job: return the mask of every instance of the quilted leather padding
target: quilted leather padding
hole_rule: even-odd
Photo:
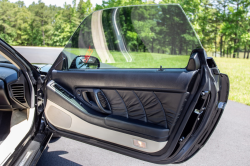
[[[135,91],[136,94],[140,100],[143,106],[146,113],[147,118],[147,122],[151,123],[167,128],[167,123],[165,113],[163,108],[160,102],[157,98],[154,92],[146,91]]]
[[[168,126],[171,129],[175,124],[181,112],[186,101],[186,99],[189,93],[179,93],[161,92],[154,92],[156,96],[157,96],[161,103],[164,109]]]
[[[107,98],[111,106],[112,114],[132,119],[140,120],[141,121],[150,123],[161,126],[165,128],[171,129],[173,127],[177,120],[185,103],[188,93],[180,93],[162,92],[144,91],[122,90],[107,90],[101,89]]]
[[[102,107],[107,110],[110,110],[112,108],[109,108],[108,103],[106,102],[108,102],[104,96],[102,92],[98,92],[98,94],[97,92],[98,98]]]
[[[135,119],[140,120],[146,122],[147,122],[146,113],[141,102],[140,101],[134,91],[118,90],[118,92],[123,100],[126,106],[128,113],[128,117],[132,119]]]
[[[102,90],[108,100],[111,107],[111,110],[113,115],[122,116],[128,118],[128,112],[125,104],[123,100],[120,96],[118,92],[115,90]]]

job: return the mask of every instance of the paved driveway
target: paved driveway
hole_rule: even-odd
[[[220,165],[227,166],[247,166],[250,162],[250,140],[249,142],[250,134],[250,107],[233,101],[229,101],[221,119],[216,129],[208,142],[198,154],[185,163],[179,165],[196,166],[216,166]],[[63,138],[52,140],[46,149],[39,161],[38,166],[69,166],[67,165],[75,166],[79,165],[108,166],[150,166],[156,165],[119,154],[83,143],[78,142],[67,138],[61,137]]]
[[[46,63],[53,64],[53,63],[56,59],[60,53],[63,49],[63,48],[44,47],[29,47],[17,46],[13,46],[13,48],[17,50],[20,54],[24,56],[29,62],[34,63]]]

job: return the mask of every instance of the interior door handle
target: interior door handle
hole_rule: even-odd
[[[100,89],[95,89],[93,90],[95,99],[97,104],[99,108],[103,113],[110,114],[112,113],[111,110],[108,110],[104,108],[103,107],[98,97],[98,93],[102,93],[102,94],[105,99],[106,101],[106,99],[103,93]],[[110,105],[109,104],[107,100],[108,107],[111,109]]]
[[[93,93],[93,89],[85,89],[83,90],[79,90],[80,95],[78,96],[82,96],[82,97],[86,103],[88,103],[94,110],[99,111],[100,111],[100,109],[98,105],[93,101],[90,100],[87,94],[88,93]],[[94,100],[96,100],[95,98]]]
[[[83,94],[82,95],[85,101],[88,101],[86,102],[90,103],[88,96],[87,98],[87,93],[85,93],[89,91],[85,91],[81,93]]]
[[[102,91],[99,89],[80,88],[79,87],[76,91],[77,97],[83,101],[87,104],[93,109],[99,112],[107,114],[111,114],[111,107]],[[108,108],[105,109],[102,105],[102,104],[98,96],[98,93],[101,93],[102,96],[100,97],[103,97],[102,101],[105,100]],[[92,95],[93,95],[93,97],[91,97]],[[89,94],[93,94],[91,95]],[[88,97],[90,96],[90,98]]]

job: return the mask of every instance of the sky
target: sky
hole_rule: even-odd
[[[64,3],[66,2],[68,4],[72,4],[72,0],[42,0],[42,2],[43,2],[47,5],[54,5],[63,7]],[[27,7],[34,2],[38,3],[38,0],[23,0],[21,1],[25,1],[24,2]],[[102,0],[91,0],[91,1],[93,5],[94,8],[96,5],[97,4],[101,5],[102,4]],[[16,2],[19,0],[8,0],[11,2]],[[76,0],[76,4],[78,4],[79,0]]]

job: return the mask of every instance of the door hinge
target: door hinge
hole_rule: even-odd
[[[202,93],[201,91],[200,97],[195,108],[194,113],[195,113],[199,115],[203,113],[206,109],[207,104],[208,105],[210,93],[209,91],[203,91]]]
[[[199,110],[197,109],[194,110],[194,114],[195,113],[199,115],[203,113],[203,112],[206,108],[204,106],[203,108]]]

